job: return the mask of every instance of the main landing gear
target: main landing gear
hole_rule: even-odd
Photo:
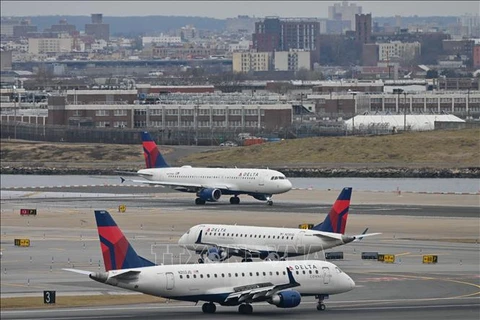
[[[214,303],[210,302],[209,303],[205,303],[202,305],[202,309],[203,313],[207,313],[211,314],[215,313],[216,309],[216,305]]]
[[[239,313],[242,314],[251,314],[253,311],[253,307],[249,304],[241,304],[238,309]]]
[[[198,205],[203,205],[207,202],[206,201],[200,198],[196,198],[195,200],[195,204]]]
[[[326,306],[323,302],[325,298],[328,298],[328,296],[323,295],[319,295],[315,297],[319,300],[316,307],[318,311],[322,311],[326,310]]]
[[[271,196],[267,196],[266,198],[268,207],[269,206],[272,206],[273,205],[273,201]]]
[[[239,204],[240,202],[240,198],[237,196],[232,196],[230,199],[230,204]]]

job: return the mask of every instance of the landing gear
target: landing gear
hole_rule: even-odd
[[[202,258],[198,258],[198,262],[199,264],[203,264],[204,263],[204,259]]]
[[[204,313],[208,313],[211,314],[215,313],[216,309],[216,305],[214,303],[210,302],[211,303],[204,303],[202,306],[202,310]]]
[[[326,309],[326,305],[322,303],[318,303],[316,308],[317,308],[318,311],[324,311]]]
[[[316,298],[318,299],[318,303],[316,307],[318,311],[322,311],[326,310],[326,306],[323,302],[325,298],[328,298],[328,295],[317,295]]]
[[[234,196],[230,198],[230,204],[239,204],[240,202],[240,198],[238,196]]]
[[[206,201],[200,198],[196,198],[195,200],[195,204],[198,205],[203,205],[207,202]]]
[[[271,200],[267,200],[267,204],[268,206],[272,206],[273,205],[273,201],[270,199]]]
[[[251,314],[253,311],[253,307],[249,304],[241,304],[238,309],[239,313],[242,314]]]
[[[252,262],[254,261],[250,258],[245,258],[240,261],[242,262]]]

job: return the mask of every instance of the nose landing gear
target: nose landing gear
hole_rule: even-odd
[[[328,295],[318,295],[317,294],[316,299],[318,299],[318,302],[316,307],[318,311],[322,311],[326,310],[326,305],[323,303],[324,299],[328,299]]]

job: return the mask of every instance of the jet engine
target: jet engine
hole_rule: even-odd
[[[301,297],[300,293],[294,290],[286,290],[288,291],[283,291],[273,296],[272,297],[268,302],[280,308],[293,308],[298,306],[299,305],[301,301]]]
[[[205,201],[215,202],[219,200],[222,194],[220,190],[219,189],[207,188],[206,189],[202,189],[202,190],[198,192],[197,196],[200,198]]]
[[[208,260],[216,262],[226,260],[228,257],[228,255],[226,251],[216,248],[210,248],[207,253],[207,256]]]

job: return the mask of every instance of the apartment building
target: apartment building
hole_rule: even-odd
[[[268,52],[238,52],[233,54],[233,58],[232,62],[233,66],[233,72],[242,73],[246,73],[252,71],[269,71],[271,62],[271,54]]]
[[[275,71],[297,71],[301,69],[305,69],[310,70],[311,68],[311,55],[310,51],[292,50],[288,51],[276,51],[274,54],[274,67]]]
[[[64,53],[71,52],[73,47],[74,42],[73,38],[69,37],[63,37],[59,38],[28,38],[28,52],[31,54],[36,54],[57,53]]]
[[[418,42],[409,43],[405,43],[398,41],[394,41],[389,43],[378,43],[378,53],[379,61],[387,62],[388,61],[408,61],[416,58],[420,56],[421,52],[421,44]]]

